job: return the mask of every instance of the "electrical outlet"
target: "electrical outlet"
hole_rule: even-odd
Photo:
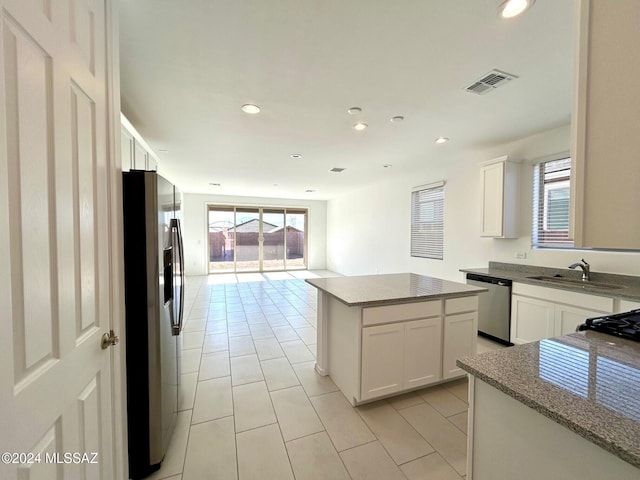
[[[526,259],[526,252],[514,252],[514,258],[519,259]]]

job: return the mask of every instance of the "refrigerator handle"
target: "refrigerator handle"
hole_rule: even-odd
[[[179,335],[182,329],[184,309],[184,285],[185,281],[184,266],[184,258],[182,237],[179,219],[173,218],[175,219],[171,219],[170,226],[173,232],[175,232],[175,237],[177,240],[177,250],[173,253],[178,256],[179,273],[179,290],[178,299],[174,299],[172,309],[177,306],[177,311],[172,323],[172,331],[173,335]]]

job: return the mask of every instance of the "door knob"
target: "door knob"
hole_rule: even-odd
[[[101,346],[103,350],[108,348],[108,347],[117,345],[119,342],[119,337],[115,334],[113,330],[110,330],[109,333],[104,333],[101,339]]]

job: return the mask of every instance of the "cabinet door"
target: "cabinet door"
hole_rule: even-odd
[[[515,344],[520,344],[527,343],[554,336],[554,304],[546,301],[516,295],[512,295],[511,330],[511,342]]]
[[[575,332],[578,325],[584,323],[587,318],[600,316],[606,313],[612,313],[610,312],[603,312],[588,310],[576,307],[564,305],[555,305],[555,317],[554,336],[559,336]]]
[[[366,327],[362,329],[362,357],[361,380],[361,400],[365,400],[403,390],[404,339],[405,335],[404,322],[385,325]]]
[[[446,316],[444,320],[443,351],[442,369],[443,375],[443,379],[451,378],[463,375],[465,372],[456,365],[456,360],[461,357],[474,354],[476,353],[477,337],[477,312],[466,313]]]
[[[503,236],[503,205],[504,183],[504,162],[501,162],[481,167],[482,183],[482,231],[481,235],[487,237],[499,237]]]
[[[442,329],[441,316],[432,318],[405,322],[405,347],[404,370],[404,389],[423,386],[441,379],[441,349]]]
[[[134,140],[132,135],[123,127],[121,127],[121,163],[123,171],[130,171],[133,167],[133,152]]]
[[[134,149],[134,157],[133,168],[140,170],[147,170],[147,152],[139,142],[135,142]]]
[[[615,311],[616,313],[625,312],[636,309],[640,309],[640,303],[619,299],[616,303],[616,307]]]

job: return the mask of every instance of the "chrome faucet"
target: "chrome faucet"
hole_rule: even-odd
[[[583,273],[582,278],[583,281],[589,281],[590,279],[590,265],[583,259],[580,260],[582,261],[572,264],[567,268],[574,269],[578,267],[580,267],[581,268]]]

